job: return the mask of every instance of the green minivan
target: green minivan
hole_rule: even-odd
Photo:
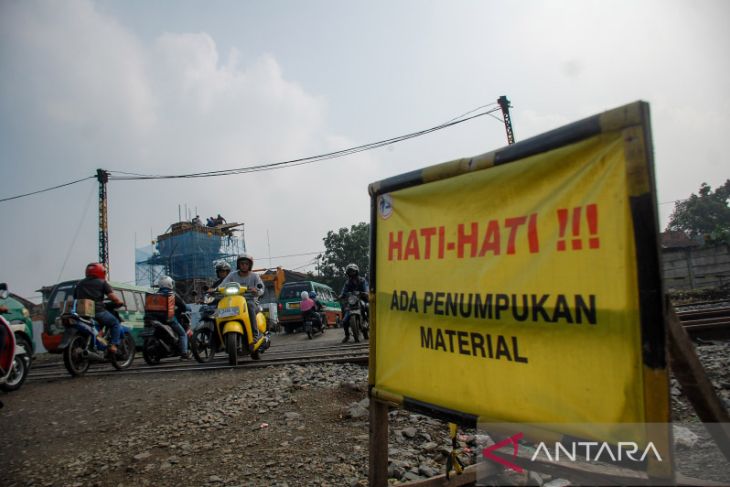
[[[303,326],[303,320],[302,315],[299,309],[302,291],[313,292],[317,293],[317,299],[323,304],[324,320],[325,326],[336,327],[340,324],[342,317],[342,310],[336,294],[329,286],[313,281],[301,281],[297,282],[288,282],[283,285],[278,300],[278,315],[280,324],[283,326],[287,333],[292,333],[299,327]]]

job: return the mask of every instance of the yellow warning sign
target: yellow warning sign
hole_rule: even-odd
[[[647,418],[645,367],[643,352],[634,219],[631,203],[636,179],[623,131],[615,129],[518,160],[374,195],[376,339],[373,385],[378,391],[473,415],[487,421],[550,423],[634,423],[663,418]]]

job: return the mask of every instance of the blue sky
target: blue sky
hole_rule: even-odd
[[[297,2],[68,0],[64,1],[3,1],[0,11],[0,199],[91,175],[97,168],[144,173],[180,173],[238,167],[311,155],[371,142],[434,126],[506,94],[511,99],[514,130],[518,140],[639,99],[651,103],[657,184],[662,227],[672,209],[670,202],[696,192],[702,182],[715,186],[729,177],[723,142],[730,131],[730,58],[727,54],[730,3],[721,1],[448,1]],[[266,266],[269,257],[320,251],[325,232],[368,219],[367,183],[435,163],[494,150],[505,145],[504,127],[495,119],[484,117],[431,135],[373,151],[298,168],[229,177],[183,181],[113,182],[109,185],[110,253],[114,280],[134,280],[134,249],[178,219],[178,205],[196,209],[203,218],[221,212],[228,219],[246,223],[247,248]],[[6,239],[0,259],[1,279],[19,294],[30,296],[41,286],[80,276],[86,263],[97,257],[96,182],[88,181],[56,191],[1,204]],[[314,256],[298,256],[271,262],[306,269]]]

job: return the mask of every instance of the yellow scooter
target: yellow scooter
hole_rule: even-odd
[[[249,315],[247,303],[244,295],[248,289],[237,283],[233,282],[217,288],[218,293],[223,296],[218,304],[215,318],[217,335],[220,343],[224,346],[231,365],[237,365],[239,355],[250,355],[255,360],[259,360],[261,355],[270,345],[270,335],[267,329],[267,324],[265,316],[262,312],[258,311],[255,318],[255,324],[259,332],[259,338],[254,343],[254,336],[252,332],[252,322]]]

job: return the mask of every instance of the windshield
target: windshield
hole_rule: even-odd
[[[310,291],[312,286],[308,283],[297,283],[290,286],[285,286],[282,290],[280,295],[280,299],[290,299],[294,298],[299,299],[302,291]]]
[[[60,309],[61,305],[71,297],[72,297],[76,282],[72,283],[67,283],[59,285],[56,288],[52,293],[49,299],[49,308],[56,309]]]

